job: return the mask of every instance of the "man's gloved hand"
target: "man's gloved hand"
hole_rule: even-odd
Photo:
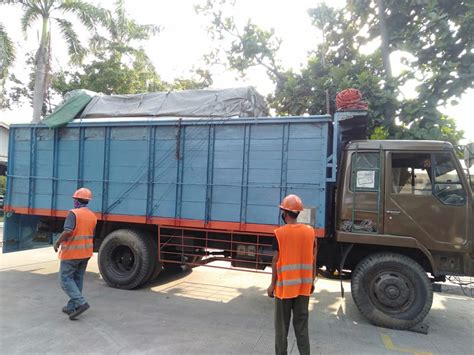
[[[55,252],[58,252],[60,245],[57,241],[56,243],[54,243],[53,247]]]
[[[311,292],[310,293],[312,294],[314,292],[315,288],[314,281],[311,287]]]

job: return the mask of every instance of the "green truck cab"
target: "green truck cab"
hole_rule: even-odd
[[[336,204],[335,235],[337,242],[345,246],[344,268],[352,270],[351,285],[352,296],[359,310],[375,324],[401,329],[410,328],[422,320],[432,306],[432,281],[444,281],[446,275],[474,276],[473,241],[474,237],[473,216],[473,196],[469,181],[450,143],[434,141],[402,141],[390,140],[354,141],[348,144],[344,152],[338,179]]]

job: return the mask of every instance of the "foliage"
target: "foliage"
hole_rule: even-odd
[[[4,195],[6,190],[6,176],[0,175],[0,195]]]
[[[90,41],[91,52],[96,55],[101,60],[116,56],[119,61],[124,56],[130,56],[132,61],[137,57],[142,57],[146,56],[143,50],[134,45],[134,42],[144,41],[159,33],[161,29],[159,26],[148,24],[140,24],[134,20],[129,18],[124,6],[124,0],[115,0],[113,11],[108,10],[104,10],[105,15],[101,17],[100,22],[101,26],[105,29],[106,34],[101,34],[99,30],[95,32]]]
[[[200,89],[204,89],[212,85],[213,81],[211,74],[208,69],[197,69],[194,71],[194,75],[189,78],[179,78],[175,79],[172,83],[165,83],[167,90],[185,90]]]
[[[5,108],[9,106],[9,102],[5,86],[9,71],[9,67],[10,68],[15,59],[15,49],[13,43],[10,38],[5,29],[4,25],[0,22],[0,109]]]
[[[9,68],[12,64],[15,59],[15,49],[13,43],[8,35],[4,26],[1,22],[0,25],[0,81],[6,77]]]
[[[439,113],[438,107],[464,92],[472,83],[472,54],[466,48],[472,48],[473,18],[472,6],[463,0],[459,3],[446,0],[413,0],[402,2],[390,0],[349,0],[347,7],[337,10],[323,4],[308,11],[313,23],[322,33],[323,42],[310,54],[307,64],[300,73],[283,69],[276,60],[280,42],[273,31],[266,31],[251,23],[238,27],[233,18],[224,14],[229,3],[225,0],[216,3],[210,1],[204,6],[195,9],[210,19],[209,31],[225,54],[227,67],[244,75],[249,67],[259,65],[265,68],[270,77],[276,84],[275,91],[269,98],[271,106],[281,115],[318,114],[327,113],[327,95],[329,99],[329,112],[333,113],[335,109],[334,99],[337,92],[348,87],[360,89],[370,106],[369,128],[372,138],[442,139],[456,143],[462,136],[462,132],[457,131],[454,120]],[[388,55],[382,60],[382,50],[390,51],[401,50],[408,51],[416,58],[413,71],[407,71],[396,77],[392,77]],[[420,80],[417,98],[412,100],[400,99],[400,90],[407,81],[416,77]],[[381,42],[387,44],[367,55],[360,54],[362,47],[372,41],[380,39],[383,30],[386,35]],[[219,57],[214,50],[209,57],[215,59]],[[385,8],[380,15],[378,5]],[[381,18],[386,20],[382,25]]]
[[[381,72],[382,68],[380,59],[373,56],[356,55],[352,60],[340,60],[337,65],[324,65],[319,52],[309,59],[307,66],[301,73],[286,72],[286,80],[276,88],[275,92],[270,98],[270,103],[279,115],[297,115],[308,114],[315,115],[328,113],[326,105],[326,90],[329,96],[329,113],[333,114],[335,110],[335,94],[349,87],[358,88],[363,94],[365,99],[370,103],[369,122],[370,132],[373,128],[383,124],[383,109],[392,98],[381,88],[383,79],[373,73]]]
[[[409,63],[414,68],[411,72],[404,74],[410,78],[417,76],[421,79],[418,91],[429,105],[445,104],[453,97],[458,97],[468,88],[473,86],[474,72],[472,64],[474,60],[473,45],[474,21],[474,5],[473,1],[425,0],[410,0],[401,2],[396,0],[384,0],[386,21],[391,51],[399,50],[408,52],[414,56],[415,60]],[[367,24],[371,29],[364,40],[370,41],[378,37],[379,22],[375,14],[375,0],[349,0],[351,11],[359,15],[363,24]]]
[[[260,28],[249,20],[245,24],[241,29],[235,22],[234,17],[225,11],[232,11],[235,2],[223,0],[216,2],[211,0],[207,0],[206,4],[199,6],[195,6],[195,11],[209,19],[211,24],[208,27],[208,31],[212,38],[218,42],[216,46],[206,57],[208,64],[222,64],[222,57],[223,45],[228,47],[224,54],[228,67],[236,71],[244,76],[249,68],[257,66],[261,66],[265,68],[271,79],[275,81],[283,80],[282,69],[276,57],[276,55],[280,47],[281,40],[276,37],[273,29],[267,31]]]
[[[158,75],[153,65],[143,49],[136,44],[160,32],[160,27],[153,25],[142,25],[129,18],[124,8],[124,0],[115,1],[114,11],[106,10],[106,15],[101,23],[105,32],[101,34],[97,32],[90,40],[91,50],[94,57],[91,63],[72,70],[66,70],[59,72],[54,75],[52,86],[55,91],[64,96],[66,92],[76,89],[85,89],[106,94],[129,94],[178,89],[197,89],[209,86],[212,82],[209,72],[205,70],[196,70],[197,79],[183,78],[177,79],[172,83],[163,82]]]
[[[366,26],[370,29],[366,35],[359,33],[364,43],[378,38],[380,34],[380,19],[376,14],[378,4],[383,4],[389,43],[391,52],[398,50],[410,53],[415,59],[411,61],[404,60],[412,69],[405,72],[399,77],[399,86],[411,79],[418,80],[417,99],[400,101],[398,116],[405,129],[397,136],[419,139],[445,139],[455,143],[462,137],[462,132],[456,131],[455,121],[442,115],[437,108],[448,103],[456,104],[455,98],[461,96],[468,88],[473,86],[474,74],[474,53],[468,49],[473,47],[474,17],[474,3],[467,1],[432,0],[411,0],[402,2],[394,0],[350,0],[348,9],[360,18],[360,27]]]
[[[80,63],[84,57],[87,51],[81,43],[72,23],[68,18],[71,14],[90,32],[94,31],[97,24],[106,16],[102,9],[81,0],[12,0],[10,1],[3,1],[2,4],[11,4],[22,7],[23,15],[21,19],[21,27],[26,37],[28,29],[38,20],[40,20],[41,26],[39,46],[35,56],[35,68],[33,100],[33,121],[37,123],[40,119],[45,99],[50,83],[51,53],[51,28],[57,28],[61,34],[67,46],[69,55],[72,62],[76,63]],[[52,27],[52,23],[57,27]]]
[[[111,56],[110,58],[101,60],[95,60],[90,64],[83,66],[81,71],[65,71],[54,74],[52,88],[63,96],[69,91],[76,89],[85,89],[106,94],[130,94],[153,91],[158,91],[164,89],[164,86],[157,74],[153,66],[142,50],[135,53],[135,61],[129,66],[121,62],[117,56]]]

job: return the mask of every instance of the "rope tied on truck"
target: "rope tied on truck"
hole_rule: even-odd
[[[362,100],[362,95],[359,90],[352,88],[343,90],[336,95],[336,110],[346,110],[350,109],[367,110],[368,108],[368,103]]]

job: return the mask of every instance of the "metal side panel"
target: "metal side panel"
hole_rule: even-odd
[[[326,117],[316,118],[282,118],[199,121],[176,120],[168,122],[142,122],[112,125],[86,124],[74,124],[55,130],[29,125],[13,125],[10,149],[9,188],[6,204],[25,213],[47,215],[64,215],[72,206],[71,195],[76,188],[83,186],[92,190],[94,196],[89,208],[105,216],[139,216],[161,223],[160,217],[173,224],[173,219],[195,221],[199,223],[228,222],[236,229],[240,225],[266,225],[266,230],[280,223],[278,204],[287,193],[300,194],[306,206],[316,210],[315,227],[325,228],[327,143],[329,121]],[[219,224],[220,228],[228,228],[223,224]]]
[[[82,172],[79,177],[83,180],[81,186],[89,188],[93,193],[93,199],[89,205],[92,210],[98,212],[102,211],[104,190],[103,191],[104,183],[105,156],[106,128],[104,127],[97,128],[93,127],[88,127],[84,129],[82,147],[83,151],[82,155],[84,160],[78,162],[78,171]],[[77,152],[78,157],[81,152]]]
[[[57,130],[59,134],[56,163],[57,164],[56,169],[57,182],[55,194],[55,206],[52,206],[52,209],[65,210],[72,208],[72,201],[71,197],[77,186],[77,182],[79,167],[79,129],[62,128],[62,129]]]
[[[151,216],[157,216],[169,218],[175,218],[176,212],[177,173],[180,161],[177,157],[182,155],[177,149],[177,128],[173,126],[157,126],[155,133],[155,151],[152,169],[154,169],[153,192]],[[180,145],[182,143],[180,138]]]
[[[46,128],[42,128],[33,130],[33,136],[35,137],[32,143],[32,161],[34,162],[31,166],[30,202],[28,207],[32,208],[51,209],[53,190],[52,186],[54,162],[54,131]]]
[[[210,219],[220,221],[241,222],[241,209],[242,197],[246,190],[244,173],[248,159],[244,160],[244,147],[248,142],[248,134],[249,126],[241,125],[233,126],[216,126],[215,131],[212,192]]]
[[[108,165],[108,187],[107,202],[105,205],[105,212],[109,214],[132,215],[146,215],[147,195],[148,167],[148,132],[146,127],[115,127],[111,129],[109,146]]]
[[[181,183],[181,198],[177,200],[178,208],[177,218],[191,219],[196,220],[204,220],[206,211],[207,186],[209,162],[208,162],[210,142],[210,133],[209,126],[186,127],[182,136],[184,140],[184,148],[180,157],[181,167],[179,180]]]

